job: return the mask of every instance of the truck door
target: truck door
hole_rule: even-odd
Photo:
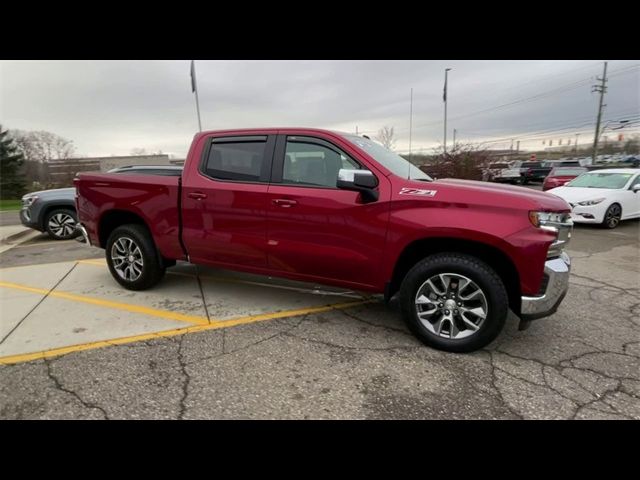
[[[276,135],[251,135],[249,136],[215,137],[207,139],[200,159],[192,161],[199,162],[197,169],[192,168],[185,177],[182,191],[183,241],[193,263],[236,266],[267,267],[266,238],[267,192]]]
[[[363,285],[375,285],[379,275],[385,240],[389,208],[390,189],[386,178],[378,174],[380,184],[380,198],[377,202],[364,203],[358,192],[342,190],[335,187],[339,168],[359,169],[367,167],[350,157],[329,141],[314,137],[304,136],[279,135],[274,158],[273,175],[269,190],[268,233],[268,261],[270,269],[318,279],[329,279]]]

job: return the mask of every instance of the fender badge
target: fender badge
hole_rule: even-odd
[[[403,187],[398,194],[403,195],[416,195],[423,196],[434,197],[437,192],[436,190],[430,190],[411,188],[407,187]]]

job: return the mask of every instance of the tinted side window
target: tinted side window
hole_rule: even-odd
[[[282,183],[332,187],[336,187],[338,172],[341,168],[354,169],[361,168],[355,161],[343,154],[319,144],[287,140],[283,171]]]
[[[252,141],[250,142],[242,142],[212,143],[204,168],[203,173],[213,178],[224,180],[245,181],[254,182],[259,181],[262,167],[265,156],[266,141]]]

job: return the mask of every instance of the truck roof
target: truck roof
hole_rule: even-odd
[[[213,130],[209,130],[196,133],[197,136],[221,133],[275,133],[279,131],[294,130],[319,133],[326,133],[343,136],[355,136],[355,133],[310,127],[293,127],[285,127],[243,128]]]

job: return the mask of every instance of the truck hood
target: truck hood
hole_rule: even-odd
[[[447,187],[453,187],[469,194],[471,199],[475,195],[481,195],[476,198],[480,201],[493,204],[497,206],[505,206],[533,210],[560,211],[566,211],[570,210],[570,206],[562,199],[554,195],[544,192],[523,187],[470,180],[454,179],[441,179],[427,184],[423,182],[411,182],[424,185],[429,185],[429,188],[435,188],[441,185]]]

